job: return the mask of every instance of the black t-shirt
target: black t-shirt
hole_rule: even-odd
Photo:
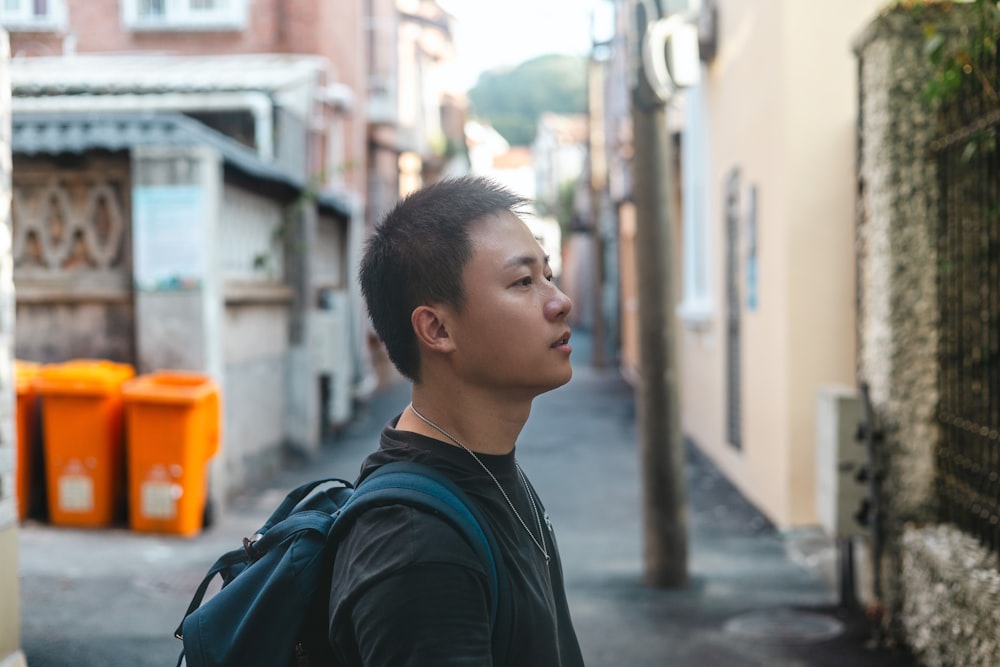
[[[485,570],[470,546],[444,519],[402,505],[371,510],[361,516],[339,547],[333,573],[330,612],[330,639],[339,658],[348,667],[408,667],[480,666],[492,664],[489,591]],[[511,638],[507,650],[507,665],[520,667],[576,667],[584,664],[567,605],[561,566],[553,532],[539,500],[535,498],[550,559],[549,564],[516,517],[498,487],[470,453],[458,447],[414,433],[394,429],[398,417],[383,430],[380,448],[363,463],[359,481],[380,466],[393,461],[413,461],[436,468],[453,480],[479,507],[494,533],[510,577]],[[477,455],[494,475],[537,540],[538,530],[531,502],[519,477],[513,452],[507,455]]]

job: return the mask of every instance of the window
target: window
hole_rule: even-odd
[[[66,13],[65,0],[0,0],[0,25],[9,30],[16,30],[53,31],[65,28],[66,22]]]
[[[246,7],[248,0],[123,0],[122,5],[123,22],[126,27],[133,30],[235,30],[244,29],[246,22]]]
[[[139,0],[139,15],[141,18],[160,17],[165,17],[166,13],[165,0]]]
[[[682,320],[694,326],[708,323],[713,315],[713,304],[710,275],[710,231],[711,227],[710,194],[706,187],[710,180],[710,170],[708,161],[709,147],[706,107],[703,87],[699,85],[685,90],[684,95],[684,126],[682,138],[682,268],[682,300],[678,307],[678,314]]]

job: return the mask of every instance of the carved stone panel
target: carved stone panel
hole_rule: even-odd
[[[18,358],[48,363],[79,357],[105,358],[126,363],[134,362],[134,309],[132,296],[131,189],[128,157],[124,156],[75,157],[70,160],[34,158],[15,161],[11,202],[13,271],[16,288],[18,326],[16,331],[15,354]]]
[[[15,176],[12,203],[13,227],[13,252],[15,269],[34,269],[50,274],[96,270],[128,270],[128,178],[126,164],[108,164],[96,161],[88,168],[78,169],[60,168],[19,170]]]

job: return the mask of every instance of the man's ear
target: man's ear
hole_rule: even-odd
[[[454,347],[454,339],[450,336],[445,319],[445,313],[440,306],[423,305],[418,307],[411,313],[411,323],[419,343],[433,351],[443,353],[450,352]]]

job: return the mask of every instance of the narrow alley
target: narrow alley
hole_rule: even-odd
[[[839,615],[830,575],[830,554],[822,549],[803,555],[794,534],[781,535],[731,487],[712,465],[689,446],[687,472],[690,549],[690,583],[684,590],[653,590],[642,583],[640,512],[633,392],[614,369],[596,370],[589,366],[588,336],[574,333],[575,376],[569,385],[538,399],[519,444],[519,457],[545,501],[560,542],[574,622],[590,667],[687,667],[864,666],[899,667],[916,664],[905,655],[865,646],[870,632],[858,614]],[[319,459],[284,470],[256,495],[239,499],[212,529],[193,539],[137,534],[123,529],[75,530],[28,522],[20,531],[20,563],[24,649],[31,667],[166,666],[176,660],[180,644],[172,635],[198,582],[217,555],[238,545],[243,536],[253,532],[288,489],[309,478],[331,475],[352,479],[384,422],[405,406],[409,388],[401,384],[377,396],[350,431],[325,447]]]

